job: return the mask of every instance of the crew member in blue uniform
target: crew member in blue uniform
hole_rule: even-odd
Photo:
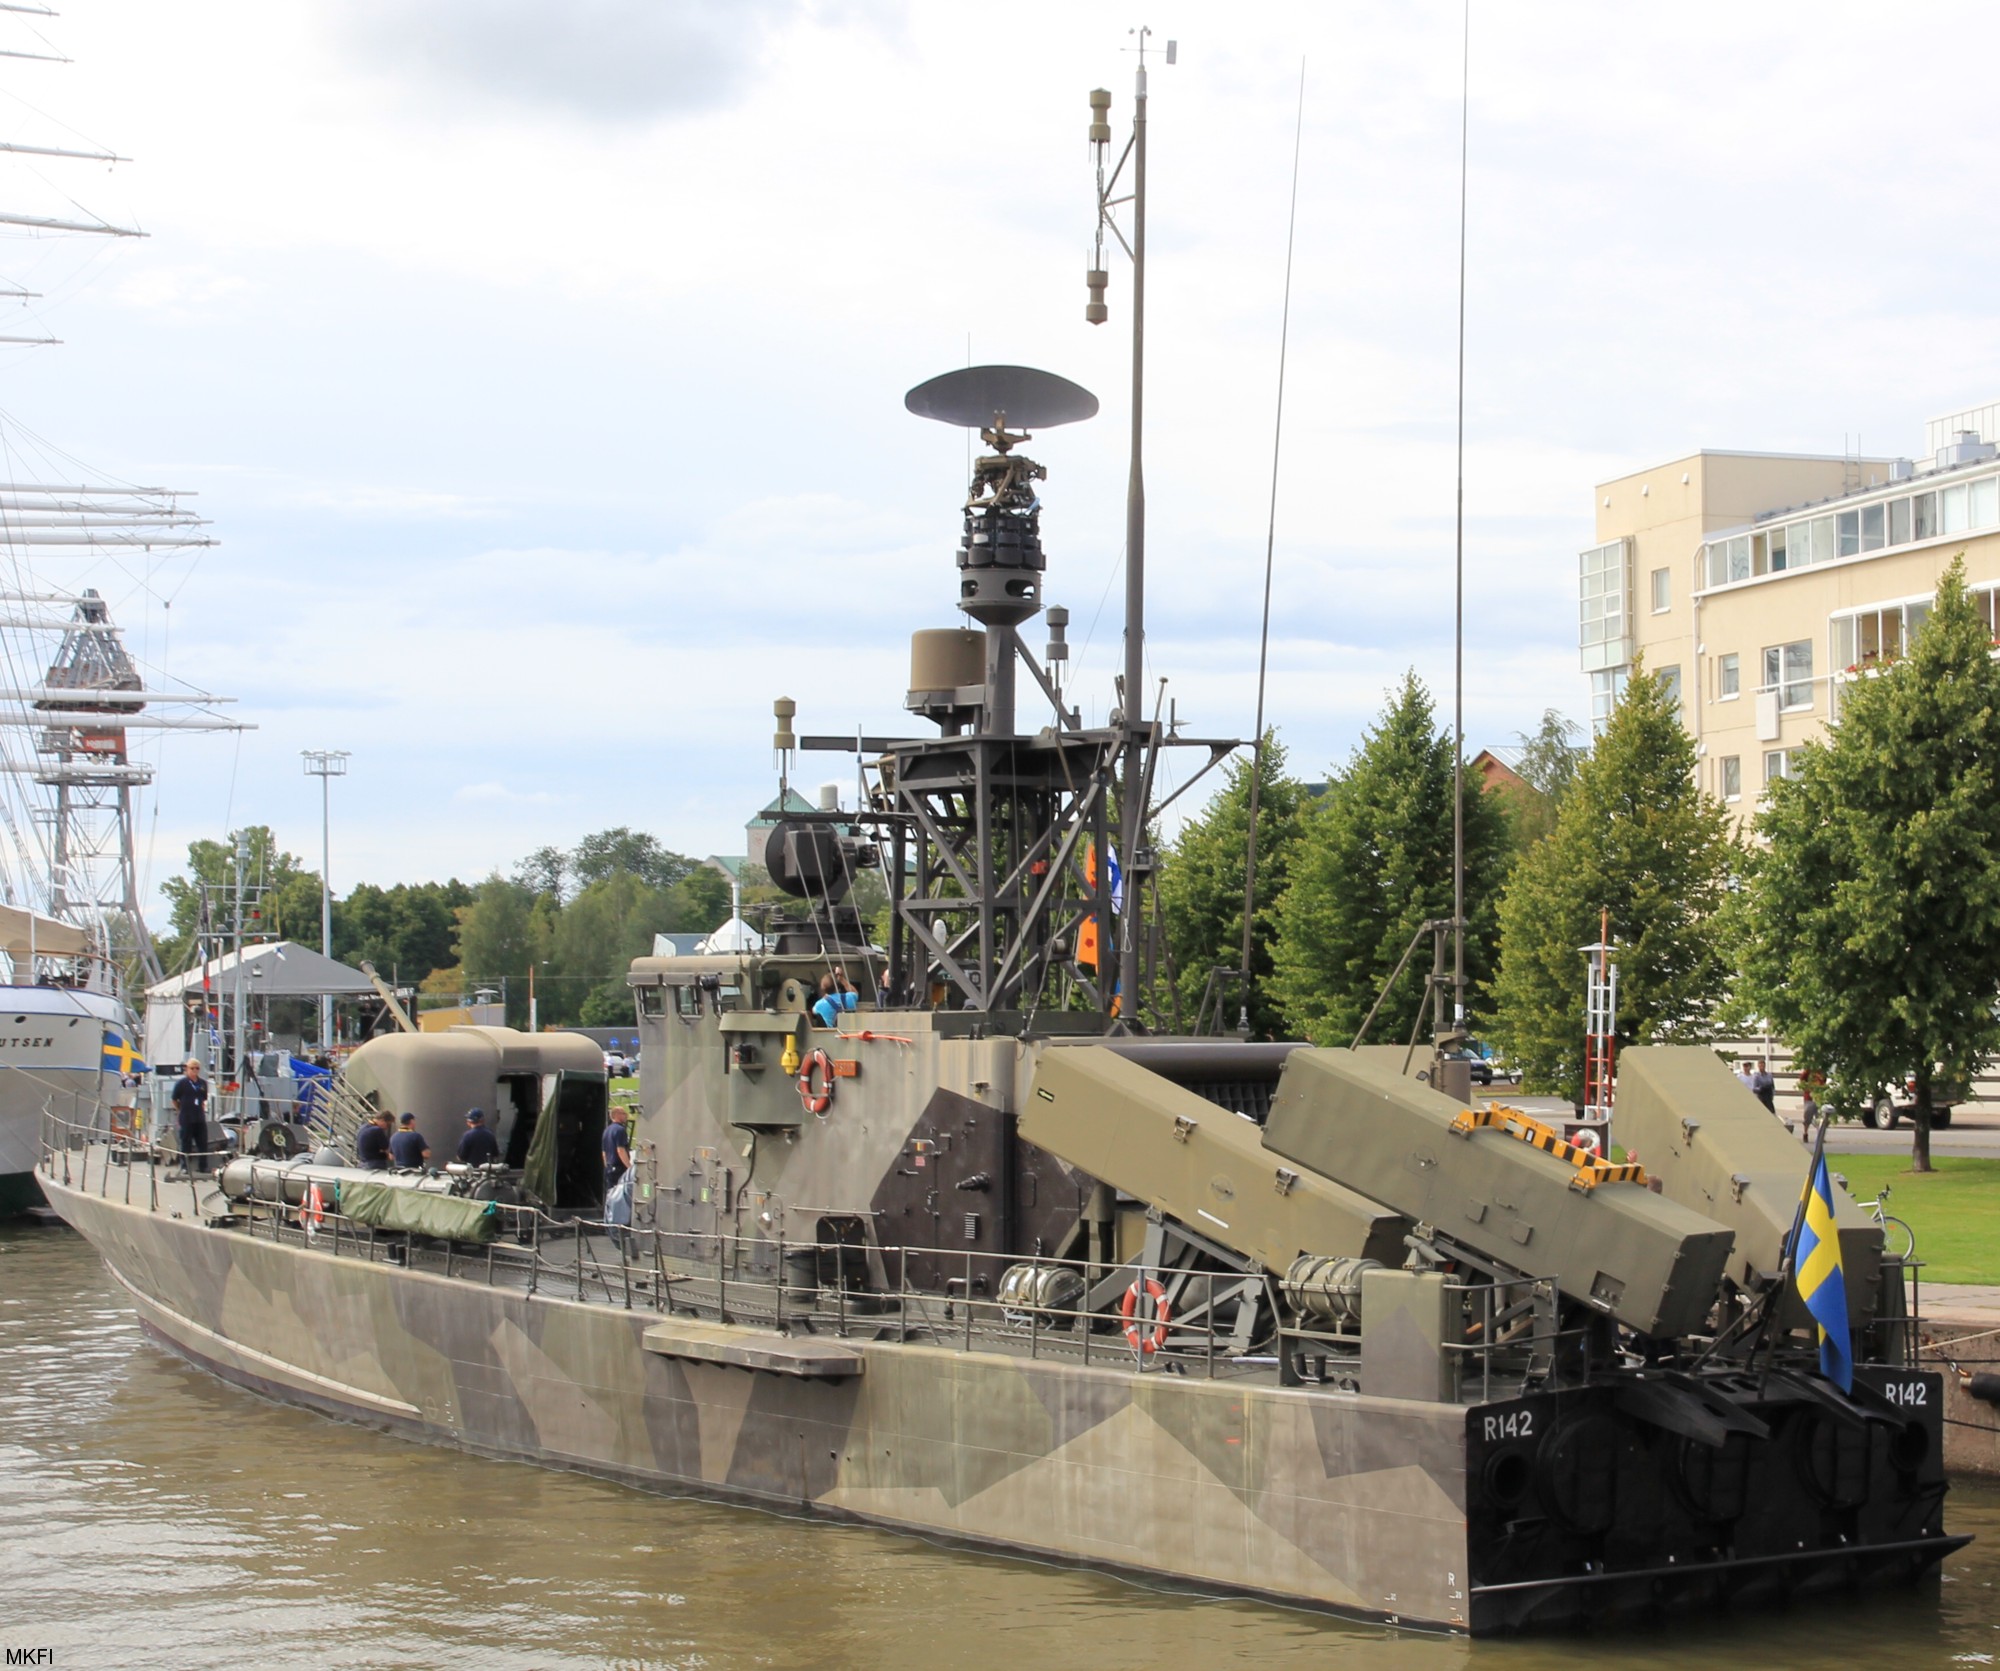
[[[415,1114],[405,1111],[400,1117],[399,1128],[390,1138],[390,1152],[395,1166],[405,1169],[422,1169],[429,1157],[429,1147],[421,1132],[416,1129]]]
[[[374,1115],[369,1122],[363,1125],[356,1137],[355,1149],[357,1165],[366,1170],[388,1170],[390,1165],[391,1143],[390,1130],[392,1118],[385,1110]]]
[[[199,1060],[191,1059],[186,1063],[184,1075],[172,1086],[171,1097],[176,1109],[179,1140],[184,1166],[189,1177],[193,1176],[198,1165],[202,1173],[207,1171],[208,1134],[206,1107],[211,1086],[203,1079]]]
[[[501,1148],[495,1135],[485,1127],[483,1111],[474,1107],[466,1114],[466,1130],[457,1148],[456,1158],[460,1163],[470,1165],[485,1165],[501,1159]]]
[[[631,1162],[626,1107],[615,1103],[610,1109],[609,1122],[604,1129],[601,1139],[607,1193],[616,1186],[630,1168]]]
[[[829,1029],[837,1027],[841,1016],[856,1010],[858,998],[843,968],[822,976],[819,985],[819,995],[812,1007],[812,1014],[818,1026]]]

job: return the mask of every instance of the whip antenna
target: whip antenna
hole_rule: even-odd
[[[1261,772],[1265,746],[1265,706],[1277,498],[1288,343],[1289,307],[1295,238],[1297,194],[1302,137],[1305,60],[1301,60],[1281,321],[1281,334],[1263,592],[1248,823],[1238,1032],[1246,1036],[1250,1033],[1249,1006],[1252,972],[1259,814],[1261,802]]]
[[[1455,566],[1453,825],[1453,1005],[1452,1036],[1463,1038],[1465,1026],[1465,843],[1463,785],[1464,736],[1464,527],[1464,454],[1467,179],[1469,112],[1469,36],[1470,0],[1464,0],[1461,117],[1461,183],[1458,308]]]

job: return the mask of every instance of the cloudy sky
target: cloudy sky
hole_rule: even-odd
[[[1049,598],[1071,608],[1077,697],[1102,718],[1119,654],[1129,272],[1115,261],[1109,327],[1081,320],[1092,213],[1085,92],[1110,86],[1120,132],[1131,111],[1130,8],[1024,0],[1000,10],[913,0],[65,0],[59,19],[9,19],[1,46],[73,61],[0,60],[0,139],[104,146],[136,159],[117,168],[13,158],[0,173],[0,207],[92,213],[145,227],[147,240],[0,238],[0,278],[49,292],[8,331],[49,330],[65,347],[0,352],[9,444],[52,473],[191,489],[221,545],[197,559],[71,563],[48,581],[104,588],[159,672],[235,695],[255,732],[164,745],[149,874],[171,875],[189,837],[262,821],[317,863],[319,802],[301,748],[353,751],[335,798],[335,884],[483,875],[540,844],[629,823],[686,852],[740,851],[743,817],[772,793],[770,699],[794,696],[803,729],[897,728],[910,631],[950,623],[964,437],[903,412],[905,388],[972,358],[1051,367],[1103,397],[1098,421],[1043,437]],[[1892,34],[1877,7],[1474,3],[1472,52],[1467,504],[1469,744],[1509,741],[1550,705],[1582,713],[1572,579],[1597,481],[1698,447],[1913,452],[1925,417],[2000,396],[1991,300],[1999,250],[1980,161],[2000,12],[1939,6]],[[1251,719],[1293,128],[1304,61],[1304,126],[1269,709],[1303,770],[1340,760],[1406,666],[1449,702],[1460,15],[1457,5],[1274,4],[1153,14],[1181,61],[1154,71],[1149,397],[1150,661],[1195,732],[1247,734]],[[852,781],[851,764],[820,757],[801,777]]]

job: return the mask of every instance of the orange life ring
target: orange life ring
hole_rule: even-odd
[[[325,1202],[319,1183],[315,1180],[309,1182],[300,1213],[300,1222],[308,1241],[314,1240],[325,1219]]]
[[[1151,1325],[1142,1324],[1137,1316],[1142,1284],[1135,1280],[1128,1288],[1121,1303],[1121,1315],[1124,1320],[1124,1331],[1127,1341],[1136,1352],[1151,1354],[1157,1352],[1167,1339],[1170,1320],[1170,1310],[1165,1291],[1159,1282],[1149,1277],[1143,1283],[1145,1295],[1152,1301],[1154,1313]]]
[[[804,1109],[815,1115],[824,1115],[830,1107],[834,1096],[835,1073],[832,1059],[823,1048],[816,1048],[805,1058],[797,1079],[798,1090]],[[819,1077],[818,1089],[815,1088],[814,1077],[816,1073]]]
[[[1587,1128],[1578,1131],[1568,1140],[1571,1147],[1601,1158],[1602,1152],[1602,1139],[1596,1130]]]

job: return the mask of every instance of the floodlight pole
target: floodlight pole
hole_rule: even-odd
[[[349,751],[303,750],[304,774],[320,777],[322,784],[323,818],[322,902],[322,954],[331,960],[330,821],[330,778],[346,774]],[[334,996],[329,993],[321,996],[320,1043],[321,1051],[330,1051],[333,1044],[333,1016]]]

